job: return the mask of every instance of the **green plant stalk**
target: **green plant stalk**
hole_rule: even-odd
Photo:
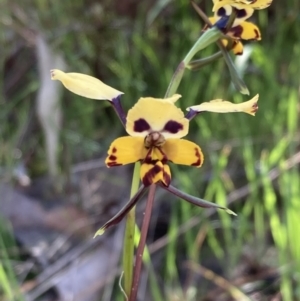
[[[199,38],[182,61],[179,64],[171,80],[166,93],[165,98],[169,97],[175,94],[177,90],[183,76],[185,70],[188,65],[197,52],[205,48],[211,44],[217,41],[222,35],[221,30],[220,32],[217,28],[213,27],[204,32]]]
[[[231,78],[234,85],[237,91],[238,91],[242,94],[247,95],[251,94],[250,93],[246,85],[243,80],[238,73],[232,60],[229,53],[223,45],[221,41],[218,41],[217,43],[222,53],[230,73]]]
[[[124,282],[124,290],[127,296],[129,296],[131,291],[132,281],[133,276],[134,248],[135,223],[135,205],[129,212],[126,217],[126,221],[124,241],[123,258]],[[134,196],[138,190],[140,181],[140,162],[136,162],[134,168],[132,182],[131,186],[130,199]]]
[[[194,71],[196,71],[209,64],[217,59],[221,58],[224,55],[220,51],[208,57],[202,58],[204,59],[199,59],[191,61],[186,67],[188,69]]]

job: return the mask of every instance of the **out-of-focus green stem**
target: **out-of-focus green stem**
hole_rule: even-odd
[[[222,53],[229,70],[232,81],[237,91],[239,91],[241,94],[248,95],[250,94],[248,89],[245,83],[241,77],[238,73],[232,60],[229,53],[220,41],[217,43]]]
[[[187,65],[195,55],[196,53],[205,48],[211,44],[215,42],[220,38],[222,37],[222,33],[218,28],[214,27],[212,27],[205,31],[199,38],[190,50],[186,56],[183,61],[185,65]]]
[[[128,298],[129,294],[130,295],[132,283],[133,274],[134,260],[134,246],[135,224],[135,206],[127,213],[126,221],[124,241],[123,258],[124,282],[124,290]],[[130,197],[131,198],[135,195],[138,190],[140,181],[140,162],[135,163],[133,175],[131,188]]]
[[[165,97],[169,97],[175,94],[177,90],[183,76],[185,69],[197,52],[205,48],[209,45],[217,41],[222,35],[221,31],[214,27],[213,27],[204,32],[199,38],[182,61],[181,61],[173,75],[173,76],[168,87]]]
[[[216,53],[208,57],[207,57],[200,59],[191,61],[187,66],[187,69],[194,71],[196,71],[203,67],[204,66],[209,64],[222,57],[224,55],[220,51]]]
[[[180,62],[177,68],[174,73],[165,95],[165,98],[167,98],[175,94],[183,76],[186,66],[184,62],[182,62],[184,61]]]

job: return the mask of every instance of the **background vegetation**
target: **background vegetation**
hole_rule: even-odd
[[[259,110],[255,118],[244,114],[219,114],[205,113],[193,120],[188,138],[202,146],[205,157],[204,167],[199,170],[181,167],[173,167],[173,178],[176,186],[190,193],[221,204],[231,203],[229,207],[237,213],[238,217],[198,209],[184,202],[165,199],[168,204],[165,212],[161,206],[158,220],[163,220],[166,228],[156,226],[155,243],[150,247],[150,251],[160,247],[163,264],[148,288],[155,300],[184,300],[257,300],[300,300],[300,222],[299,126],[300,64],[300,4],[298,0],[274,1],[270,8],[255,13],[253,19],[262,30],[262,41],[249,44],[250,56],[245,62],[237,61],[252,96],[259,92]],[[12,179],[16,169],[25,166],[32,179],[48,173],[43,133],[36,118],[35,101],[40,81],[36,51],[35,35],[42,35],[54,52],[63,55],[68,70],[93,75],[126,94],[122,98],[126,111],[141,96],[162,97],[176,66],[200,34],[203,24],[187,0],[166,1],[105,1],[83,0],[67,1],[25,0],[8,2],[0,0],[0,43],[1,47],[0,68],[0,176],[7,181]],[[59,148],[59,178],[68,183],[68,174],[74,164],[104,155],[114,136],[123,135],[124,131],[113,112],[104,102],[87,100],[64,91],[61,99],[63,118]],[[218,97],[239,102],[247,98],[237,93],[230,84],[230,78],[225,62],[221,59],[197,72],[187,71],[178,91],[183,97],[180,101],[182,108]],[[18,286],[11,262],[13,255],[7,252],[14,243],[11,237],[12,233],[3,221],[0,234],[0,284],[4,300],[12,300]],[[209,16],[212,5],[210,0],[206,0],[199,4]],[[213,46],[198,54],[203,57],[214,53],[217,48]],[[212,293],[213,283],[222,290],[217,296]],[[120,298],[117,285],[114,298]],[[67,194],[64,187],[62,193]]]

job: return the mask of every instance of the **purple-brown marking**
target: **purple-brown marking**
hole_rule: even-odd
[[[108,162],[107,165],[109,167],[121,166],[123,164],[118,163],[113,161],[114,162]]]
[[[143,163],[155,165],[155,164],[160,160],[156,159],[155,160],[151,158],[151,156],[147,157],[143,160]]]
[[[239,26],[236,26],[230,29],[230,31],[233,35],[234,37],[239,38],[240,38],[243,31],[243,27],[241,25],[237,25]]]
[[[137,120],[134,123],[134,130],[135,132],[139,132],[140,133],[151,129],[150,125],[148,123],[145,119],[141,118]]]
[[[117,159],[118,158],[114,155],[110,155],[108,159],[112,161],[116,161]]]
[[[246,17],[247,15],[247,11],[244,9],[236,9],[236,17],[237,19]]]
[[[217,14],[217,15],[221,17],[225,15],[226,15],[226,10],[222,7],[218,9]]]
[[[150,170],[145,173],[142,179],[142,181],[145,186],[149,186],[154,183],[153,182],[154,177],[162,171],[162,168],[160,166],[156,165],[154,165]]]
[[[252,107],[251,113],[255,113],[254,114],[258,111],[259,106],[258,108],[258,103],[257,102],[253,104]]]
[[[201,166],[202,162],[201,154],[200,153],[198,149],[198,148],[195,147],[195,156],[197,157],[197,161],[191,164],[191,166]]]
[[[158,161],[163,162],[161,163],[166,164],[168,160],[167,156],[165,154],[161,149],[160,147],[155,148],[163,155],[163,158],[161,160],[157,159],[152,159],[151,153],[152,155],[153,148],[150,149],[147,154],[143,161],[143,163],[151,164],[155,165]]]
[[[170,173],[169,175],[167,172],[163,171],[163,178],[164,180],[163,185],[167,187],[170,185],[171,179]]]
[[[180,123],[176,121],[171,120],[167,122],[164,127],[163,131],[166,131],[170,133],[175,134],[179,132],[179,131],[183,129],[183,125]]]
[[[261,37],[259,31],[256,29],[254,29],[255,35],[256,35],[255,40],[257,40],[261,39]]]

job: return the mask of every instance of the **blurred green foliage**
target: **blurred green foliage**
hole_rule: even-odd
[[[244,79],[252,96],[259,92],[259,110],[255,118],[245,114],[221,114],[203,113],[192,121],[189,138],[202,146],[205,157],[204,167],[199,170],[183,167],[173,167],[173,179],[177,186],[188,192],[225,205],[231,192],[247,184],[248,191],[230,208],[239,214],[237,218],[221,213],[215,218],[206,219],[204,211],[182,202],[173,203],[171,216],[165,216],[170,220],[163,279],[161,284],[167,295],[170,289],[179,287],[178,249],[188,259],[205,263],[207,254],[198,249],[194,238],[205,228],[206,242],[212,255],[220,261],[226,278],[234,277],[235,268],[249,250],[252,259],[261,264],[276,268],[281,275],[279,287],[283,301],[300,300],[299,286],[300,256],[299,228],[300,196],[299,154],[300,2],[296,0],[274,1],[270,8],[255,13],[252,19],[262,28],[262,42],[249,43],[253,49],[250,58],[244,65]],[[0,169],[7,168],[15,165],[14,149],[19,149],[32,174],[46,173],[42,135],[36,120],[34,110],[34,97],[39,84],[34,42],[34,34],[39,31],[65,59],[69,70],[96,76],[116,89],[126,92],[122,98],[125,109],[129,109],[140,96],[163,97],[175,68],[199,35],[203,26],[202,22],[186,0],[166,1],[97,1],[89,0],[63,1],[27,0],[7,2],[0,0],[0,41],[1,45],[0,76]],[[61,157],[67,152],[72,163],[104,153],[113,138],[125,133],[117,119],[105,102],[83,99],[65,90],[62,99],[64,119],[62,138]],[[229,72],[221,59],[197,72],[186,71],[178,91],[182,96],[178,104],[183,108],[216,98],[221,98],[238,102],[245,101],[246,97],[235,92],[230,82]],[[196,215],[200,222],[182,236],[184,244],[178,245],[178,229]],[[199,58],[213,54],[218,49],[213,46],[198,53]],[[199,5],[209,14],[212,6],[210,0],[205,0]],[[204,293],[199,285],[191,281],[189,288],[195,287],[199,293]],[[187,298],[187,288],[180,293]]]

